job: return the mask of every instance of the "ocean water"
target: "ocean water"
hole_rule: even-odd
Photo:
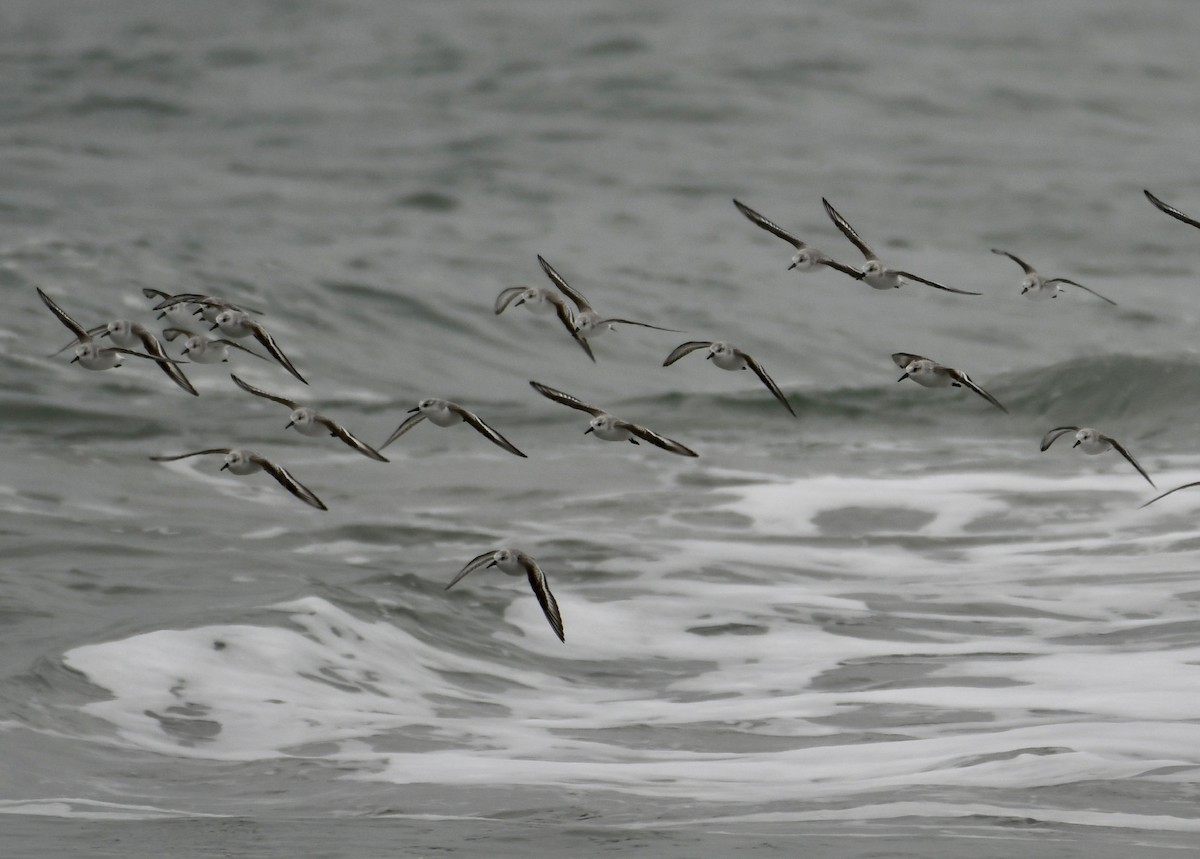
[[[1146,857],[1200,855],[1200,493],[1181,492],[1142,510],[1158,492],[1200,478],[1200,357],[1196,353],[1200,232],[1152,208],[1142,189],[1200,216],[1200,6],[1181,0],[1058,2],[631,3],[140,0],[105,5],[11,0],[1,11],[0,237],[0,841],[5,856],[647,856]],[[221,295],[250,306],[311,384],[239,352],[225,365],[181,364],[201,395],[189,397],[148,361],[91,373],[52,353],[72,336],[37,299],[38,286],[86,326],[121,317],[156,322],[142,288]],[[335,441],[285,431],[288,409],[237,390],[229,371],[268,391],[320,407],[370,444],[380,444],[422,397],[462,402],[529,455],[513,457],[466,426],[418,425],[372,462]],[[821,210],[826,196],[889,264],[982,296],[951,295],[916,283],[881,293],[834,271],[788,272],[792,248],[739,215],[736,197],[845,263],[862,261]],[[553,317],[492,306],[510,285],[546,286],[539,253],[605,314],[679,330],[621,326],[592,340],[593,364]],[[547,383],[696,449],[697,459],[586,436],[588,416],[537,396],[528,381]],[[559,643],[525,581],[483,569],[444,589],[471,557],[504,546],[520,546],[541,564],[562,611],[567,641]],[[213,456],[157,464],[148,457],[235,445],[261,451],[318,494],[330,510],[307,508],[265,474],[232,477]],[[697,352],[664,369],[671,348],[691,339],[729,340],[756,357],[789,397],[793,419],[752,373],[719,373]],[[959,367],[1007,407],[1007,415],[969,391],[896,384],[901,350]],[[1094,426],[1122,442],[1154,479],[1156,491],[1115,452],[1085,457],[1065,439],[1039,453],[1043,432],[1060,425]],[[993,247],[1094,289],[1117,307],[1070,286],[1053,302],[1022,298],[1020,269]]]

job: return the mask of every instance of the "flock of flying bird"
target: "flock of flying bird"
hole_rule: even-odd
[[[198,292],[172,295],[157,289],[142,289],[161,319],[172,323],[160,332],[166,342],[184,339],[180,358],[170,358],[158,337],[144,325],[121,318],[86,329],[38,287],[40,299],[75,336],[60,352],[73,348],[72,362],[92,371],[119,367],[126,356],[154,361],[179,388],[199,396],[180,365],[228,362],[231,348],[277,363],[304,384],[308,383],[256,317],[263,312]],[[231,373],[232,381],[243,391],[290,408],[288,427],[308,436],[331,435],[365,457],[388,463],[381,451],[425,419],[442,428],[464,422],[508,453],[524,458],[525,454],[475,413],[451,401],[433,398],[423,399],[377,449],[358,438],[338,422],[294,400],[257,388]],[[751,223],[789,243],[795,250],[788,270],[806,272],[828,267],[878,290],[895,289],[910,281],[963,296],[982,294],[947,286],[906,271],[889,268],[827,199],[821,199],[831,221],[865,258],[860,268],[846,265],[823,253],[736,199],[733,204]],[[622,324],[675,332],[649,323],[602,315],[539,254],[538,261],[554,288],[515,286],[500,291],[493,308],[497,316],[511,306],[522,306],[535,313],[554,314],[591,360],[596,361],[589,339]],[[606,441],[646,442],[674,454],[695,458],[699,454],[685,445],[537,381],[529,384],[546,399],[592,415],[586,432]],[[446,587],[450,589],[473,570],[490,566],[512,576],[525,576],[556,636],[565,641],[562,616],[542,570],[533,558],[517,549],[504,548],[483,552],[465,565]],[[264,471],[294,496],[318,510],[328,509],[318,496],[283,467],[250,449],[222,447],[149,458],[162,462],[209,455],[223,456],[222,469],[239,476]],[[727,371],[750,370],[794,418],[796,413],[779,387],[755,358],[723,341],[689,340],[673,349],[662,364],[668,367],[690,353],[706,349],[706,360]],[[961,370],[912,353],[896,352],[890,357],[903,372],[898,381],[910,379],[925,387],[960,387],[969,389],[1003,412],[1008,409]],[[1130,452],[1115,439],[1089,427],[1063,426],[1048,430],[1040,444],[1044,452],[1058,439],[1073,433],[1075,447],[1092,456],[1114,449],[1154,487],[1154,482]],[[992,249],[1022,267],[1021,294],[1034,299],[1055,298],[1070,284],[1114,306],[1114,301],[1066,277],[1045,278],[1018,256],[1002,249]],[[1200,223],[1146,191],[1145,195],[1160,211],[1198,229]],[[1179,490],[1200,485],[1199,481],[1178,486],[1146,502],[1143,507]],[[267,352],[265,356],[237,341],[252,339]],[[211,338],[200,331],[205,325],[222,336]]]

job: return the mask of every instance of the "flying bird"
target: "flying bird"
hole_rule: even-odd
[[[669,366],[684,356],[700,349],[708,349],[706,359],[711,360],[714,365],[724,370],[733,371],[751,369],[780,403],[795,417],[795,412],[783,393],[774,381],[753,357],[727,343],[719,341],[688,341],[676,347],[663,362],[663,366]]]
[[[545,575],[533,558],[521,551],[506,548],[482,553],[466,564],[446,587],[447,591],[468,574],[481,567],[494,567],[511,576],[526,576],[533,592],[542,608],[546,618],[560,641],[565,641],[563,622],[556,600],[550,590]]]

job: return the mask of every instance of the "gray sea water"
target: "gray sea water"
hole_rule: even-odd
[[[1187,0],[1036,0],[797,3],[306,0],[88,3],[9,0],[0,9],[0,416],[0,843],[4,856],[530,856],[1146,857],[1200,855],[1200,493],[1184,491],[1140,510],[1157,493],[1119,456],[1037,445],[1051,426],[1094,426],[1125,444],[1162,490],[1200,478],[1200,358],[1196,350],[1200,232],[1152,208],[1142,189],[1200,216],[1200,6]],[[86,327],[119,317],[156,324],[142,288],[214,294],[263,310],[262,322],[311,384],[240,352],[226,365],[181,364],[201,396],[180,391],[149,361],[93,373],[52,352],[72,337],[36,298],[40,286]],[[445,397],[471,408],[529,455],[518,459],[465,426],[418,425],[372,462],[335,441],[285,431],[289,410],[234,388],[230,370],[268,391],[316,405],[379,445],[422,397]],[[862,261],[821,210],[826,196],[889,264],[982,296],[952,295],[917,284],[881,293],[833,271],[788,272],[792,248],[740,216],[735,197],[846,263]],[[592,340],[593,364],[554,318],[492,304],[511,285],[547,286],[539,253],[604,313],[680,330],[679,334],[625,325]],[[696,449],[697,459],[584,435],[589,417],[538,397],[530,379],[562,389]],[[537,558],[562,609],[567,641],[559,643],[524,581],[485,569],[444,590],[471,557],[510,544]],[[246,445],[283,465],[329,505],[326,513],[302,505],[266,475],[231,476],[214,456],[157,464],[149,456]],[[671,348],[691,339],[731,341],[757,358],[790,398],[792,419],[751,373],[721,373],[696,353],[664,369]],[[969,391],[896,384],[899,350],[960,367],[1008,408],[1006,415]],[[1117,301],[1115,308],[1072,286],[1053,302],[1021,297],[1021,270],[994,247]]]

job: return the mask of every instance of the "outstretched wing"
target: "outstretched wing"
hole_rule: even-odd
[[[1043,437],[1040,444],[1040,450],[1044,452],[1059,438],[1068,433],[1073,433],[1079,430],[1079,426],[1063,426],[1054,428],[1048,431]]]
[[[173,456],[161,455],[148,457],[153,461],[158,461],[162,462],[179,460],[190,457],[202,455],[219,454],[223,455],[227,454],[232,450],[229,448],[220,448],[216,449],[207,449]]]
[[[737,200],[733,199],[734,204],[742,214],[754,224],[791,244],[798,250],[805,248],[806,244],[801,240],[788,232],[756,211]]]
[[[270,355],[296,378],[305,384],[308,384],[277,344],[272,336],[258,323],[247,319],[246,322],[250,327],[253,335],[258,342],[265,347]]]
[[[1156,488],[1154,482],[1131,454],[1118,441],[1107,436],[1102,437],[1115,449],[1149,482],[1151,486]]]
[[[389,462],[387,458],[352,434],[341,424],[323,415],[317,414],[313,419],[328,429],[331,434],[356,451],[376,461]]]
[[[385,448],[420,422],[426,419],[425,413],[419,411],[415,411],[398,426],[382,445],[376,449],[380,451]]]
[[[269,393],[250,384],[241,379],[235,374],[230,373],[230,377],[238,387],[252,394],[281,404],[293,409],[299,408],[297,402],[282,396]]]
[[[739,353],[750,369],[754,372],[780,403],[795,417],[795,412],[784,394],[774,381],[757,361],[749,355],[739,350]]]
[[[550,590],[544,573],[533,559],[523,553],[518,553],[517,560],[526,571],[528,580],[532,590],[539,602],[546,618],[554,631],[561,641],[565,642],[563,622],[556,600]]]
[[[1018,264],[1023,270],[1025,274],[1030,275],[1037,274],[1036,270],[1014,254],[1000,249],[992,248],[991,252],[998,255],[1002,255],[1007,257]]]
[[[586,412],[594,416],[598,416],[606,413],[601,409],[590,405],[570,395],[538,382],[530,380],[530,385],[541,394],[547,398],[566,406]]]
[[[575,327],[573,312],[561,298],[553,302],[557,316],[572,337],[581,347],[592,361],[596,361],[591,348],[585,337],[581,336]]]
[[[1159,495],[1139,506],[1141,507],[1145,507],[1177,491],[1198,486],[1200,486],[1200,481],[1196,481],[1178,486]]]
[[[1179,210],[1159,199],[1148,190],[1144,190],[1145,195],[1151,203],[1166,214],[1176,219],[1195,227],[1200,228],[1200,222],[1188,216]]]
[[[675,333],[682,333],[681,331],[641,322],[620,318],[610,318],[598,321],[596,325],[619,324],[623,324],[634,325],[664,331]]]
[[[321,510],[328,509],[314,493],[296,479],[284,468],[257,454],[251,454],[249,458],[269,474],[286,489],[298,498],[311,506]]]
[[[897,352],[892,354],[892,359],[896,365],[902,369],[906,369],[913,361],[930,360],[922,356],[910,353]]]
[[[84,341],[90,339],[90,336],[86,330],[50,298],[40,287],[36,287],[36,291],[44,303],[55,315],[58,319],[76,335],[77,341]]]
[[[676,347],[671,352],[664,361],[662,366],[669,366],[688,354],[702,348],[708,348],[712,346],[712,341],[688,341]]]
[[[878,256],[874,252],[843,217],[826,199],[822,197],[822,202],[826,212],[838,229],[857,247],[867,260],[878,260]]]
[[[650,443],[665,450],[680,455],[698,458],[699,454],[679,442],[672,440],[652,431],[645,427],[619,419],[614,420],[614,426],[624,429]]]
[[[463,578],[471,572],[483,566],[494,558],[497,550],[489,550],[475,557],[464,566],[445,588],[446,591],[451,588]]]
[[[959,294],[972,295],[981,295],[982,293],[970,291],[949,287],[905,271],[895,271],[895,273],[907,279],[911,280],[945,291]]]
[[[576,304],[577,308],[582,312],[593,310],[590,305],[580,292],[568,285],[558,272],[539,254],[537,259],[546,274],[555,286]]]
[[[526,287],[514,286],[502,290],[497,297],[494,304],[494,311],[497,316],[501,313],[518,297],[526,290]]]
[[[525,454],[498,432],[474,413],[456,404],[448,404],[449,408],[460,415],[463,420],[492,442],[509,452],[526,459]]]
[[[1067,278],[1053,278],[1043,281],[1047,285],[1051,285],[1059,283],[1064,283],[1072,285],[1084,290],[1112,305],[1117,307],[1117,303],[1093,290],[1092,289]]]
[[[1008,413],[1007,409],[989,393],[976,383],[964,372],[955,368],[944,368],[948,375],[955,381],[961,385],[970,389],[1004,412]]]

